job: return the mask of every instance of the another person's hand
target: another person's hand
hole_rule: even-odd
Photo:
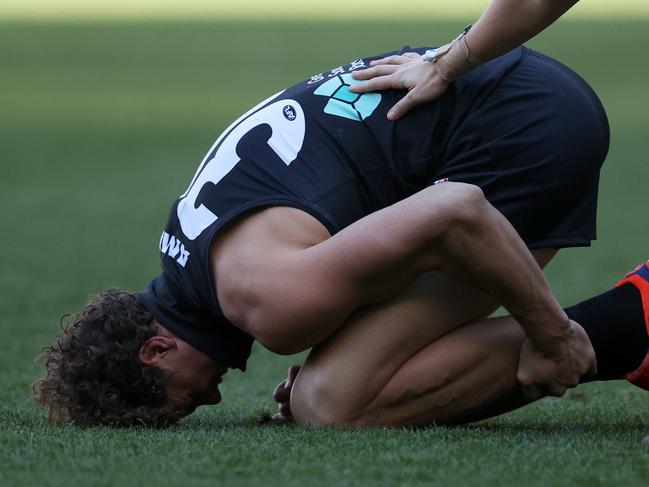
[[[360,93],[390,89],[406,89],[410,91],[388,111],[388,119],[395,120],[402,117],[415,106],[433,100],[445,92],[450,83],[440,77],[438,71],[434,69],[433,64],[422,60],[419,54],[412,52],[401,55],[395,55],[370,62],[370,68],[353,72],[353,77],[358,80],[368,80],[363,83],[354,84],[350,88],[351,92]]]
[[[279,408],[279,412],[272,416],[272,421],[280,423],[288,421],[292,419],[292,414],[290,408],[290,397],[293,383],[301,367],[298,365],[291,365],[288,370],[288,375],[286,379],[279,383],[273,392],[273,400],[278,403]]]
[[[597,369],[595,353],[591,343],[584,329],[578,324],[571,320],[567,336],[546,344],[542,348],[532,342],[529,338],[525,339],[520,351],[517,379],[526,397],[531,400],[535,400],[547,395],[554,396],[562,396],[568,388],[576,387],[582,377],[596,374]]]

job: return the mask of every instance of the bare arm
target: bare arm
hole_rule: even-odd
[[[302,231],[314,219],[296,210],[281,208],[247,218],[213,246],[212,261],[215,267],[218,297],[225,315],[234,323],[275,353],[290,354],[310,348],[326,339],[354,312],[366,305],[394,297],[423,272],[440,270],[496,298],[519,321],[529,340],[519,366],[519,379],[533,397],[543,393],[560,395],[594,367],[594,353],[590,344],[576,337],[569,320],[555,299],[537,263],[509,222],[487,202],[478,187],[460,183],[447,183],[427,188],[391,206],[366,216],[330,238],[319,235]],[[306,225],[295,225],[285,210],[292,211]]]
[[[336,292],[343,292],[354,303],[359,302],[364,304],[391,298],[424,272],[440,270],[494,297],[518,319],[530,338],[536,341],[562,336],[569,327],[568,319],[553,295],[537,263],[510,223],[487,202],[479,188],[461,183],[447,183],[428,188],[405,200],[366,217],[330,239],[305,251],[310,254],[325,279],[336,281]]]
[[[485,62],[501,55],[515,48],[535,36],[554,22],[579,0],[493,0],[467,35],[467,42],[472,53],[475,57]]]
[[[353,312],[361,306],[395,296],[423,272],[441,270],[497,298],[521,323],[531,338],[538,340],[562,335],[568,327],[568,319],[554,298],[535,260],[508,221],[486,201],[479,188],[459,183],[445,183],[424,190],[402,201],[365,217],[337,234],[314,245],[300,245],[295,238],[284,239],[282,235],[264,233],[263,225],[253,220],[231,238],[223,242],[217,255],[221,260],[216,263],[218,297],[227,316],[273,351],[293,353],[309,348],[325,339]]]
[[[429,62],[424,61],[418,56],[393,56],[372,62],[369,69],[354,72],[353,77],[367,82],[354,85],[349,89],[358,93],[388,89],[406,89],[410,91],[388,112],[388,118],[394,120],[400,118],[415,106],[432,100],[440,95],[447,89],[449,82],[474,68],[477,63],[468,61],[461,47],[457,38],[450,46],[449,52],[436,61],[436,66]],[[472,57],[483,63],[502,55],[530,39],[546,28],[578,1],[576,0],[493,0],[466,36],[466,44]]]

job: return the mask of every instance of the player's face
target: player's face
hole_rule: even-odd
[[[186,344],[181,344],[181,352],[173,366],[167,369],[168,377],[165,389],[169,403],[183,416],[190,414],[200,405],[218,404],[221,400],[221,394],[218,387],[228,368],[216,362],[203,353]]]

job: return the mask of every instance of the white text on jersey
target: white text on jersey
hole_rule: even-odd
[[[180,241],[180,240],[164,231],[163,232],[160,239],[159,248],[161,252],[168,255],[173,258],[183,267],[186,265],[190,252],[188,252]]]

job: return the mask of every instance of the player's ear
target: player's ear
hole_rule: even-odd
[[[171,337],[156,335],[146,340],[141,346],[139,352],[139,359],[142,364],[146,366],[159,366],[161,362],[165,357],[168,352],[177,348],[176,341]]]

